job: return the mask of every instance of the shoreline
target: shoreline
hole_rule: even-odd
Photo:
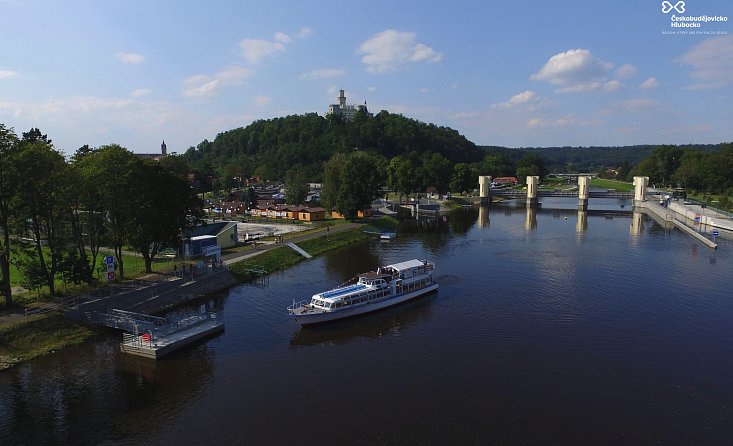
[[[0,327],[0,372],[69,346],[77,345],[94,338],[104,332],[94,327],[75,321],[60,313],[52,313],[47,315],[33,317],[29,320],[11,322]],[[222,291],[249,281],[252,278],[235,270],[256,263],[264,263],[268,266],[267,273],[285,269],[307,259],[296,252],[286,245],[268,245],[267,249],[243,256],[242,260],[231,264],[231,273],[237,280],[236,285],[226,279],[222,281],[223,287],[198,297],[203,298],[207,295]],[[298,245],[314,257],[326,252],[368,239],[369,235],[362,232],[362,224],[357,224],[338,231],[323,231],[296,238]],[[187,303],[191,300],[185,299],[170,306],[166,305],[166,311]]]

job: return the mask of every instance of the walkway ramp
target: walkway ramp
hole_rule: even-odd
[[[288,246],[297,252],[301,255],[306,258],[311,258],[312,256],[296,245],[294,243],[290,242],[286,242],[287,247]]]

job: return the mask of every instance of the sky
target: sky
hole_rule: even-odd
[[[729,0],[497,1],[373,0],[369,1],[283,0],[252,1],[82,0],[58,1],[0,0],[0,122],[20,133],[36,126],[52,140],[56,148],[70,155],[80,147],[117,143],[136,153],[157,153],[164,139],[170,152],[182,153],[217,134],[262,119],[314,112],[323,115],[344,88],[348,103],[366,104],[371,112],[383,110],[454,129],[478,145],[521,147],[712,143],[733,142],[733,3]]]

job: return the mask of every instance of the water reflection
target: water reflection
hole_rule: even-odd
[[[403,331],[418,321],[432,318],[432,301],[437,297],[437,291],[417,299],[373,313],[330,323],[324,325],[309,327],[302,327],[289,342],[291,346],[328,345],[344,344],[363,338],[378,338],[386,334],[395,335]]]
[[[537,217],[536,219],[537,211],[537,206],[527,206],[526,209],[525,226],[525,230],[529,232],[537,228]]]
[[[480,205],[478,213],[478,221],[477,226],[480,228],[490,228],[490,219],[489,206],[485,205]]]
[[[587,210],[579,208],[577,213],[576,230],[576,234],[579,236],[583,234],[588,228],[588,214]]]

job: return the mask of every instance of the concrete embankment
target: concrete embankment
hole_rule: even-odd
[[[65,313],[67,317],[80,321],[86,321],[86,314],[96,312],[107,313],[111,308],[149,314],[153,314],[203,296],[230,288],[238,283],[232,274],[226,269],[220,269],[198,275],[195,279],[190,278],[174,277],[167,281],[148,287],[102,298],[94,301],[79,304],[77,308]]]
[[[715,249],[717,248],[717,244],[703,235],[699,233],[682,222],[679,218],[686,218],[685,214],[682,214],[672,207],[664,207],[652,201],[644,201],[636,204],[634,206],[653,214],[667,222],[671,222],[674,226],[709,247]]]

